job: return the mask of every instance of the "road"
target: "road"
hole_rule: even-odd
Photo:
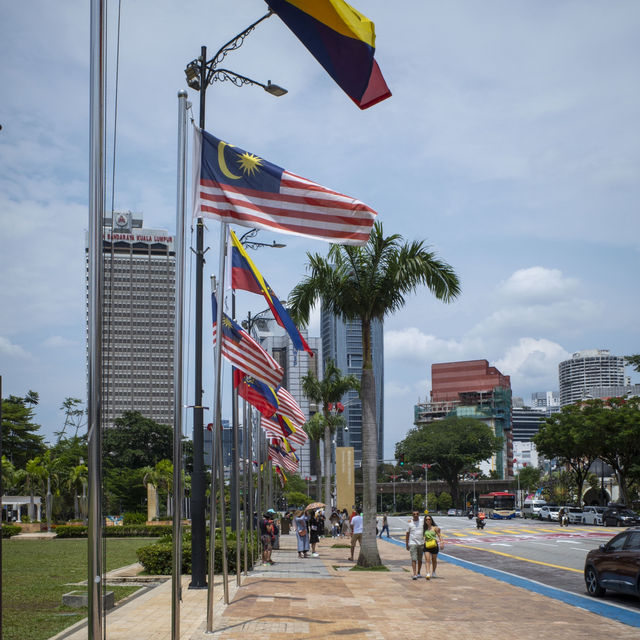
[[[562,527],[555,523],[516,519],[507,521],[489,520],[483,530],[477,530],[475,521],[464,517],[435,516],[436,523],[441,528],[445,542],[444,554],[480,565],[532,580],[573,593],[582,595],[586,594],[583,576],[584,560],[588,551],[611,539],[621,529],[584,525],[573,525]],[[640,601],[634,597],[608,593],[603,600],[636,612],[640,611]],[[391,517],[390,528],[392,537],[404,541],[405,525],[409,518]]]

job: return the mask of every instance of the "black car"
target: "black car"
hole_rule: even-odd
[[[625,507],[614,506],[616,507],[609,507],[603,512],[602,517],[603,524],[606,526],[627,526],[640,525],[640,518],[631,510]]]
[[[608,590],[640,596],[640,527],[633,527],[619,534],[606,543],[588,553],[585,562],[584,575],[587,592],[593,596],[602,596]]]

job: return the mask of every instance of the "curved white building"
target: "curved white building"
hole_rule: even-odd
[[[565,406],[592,396],[590,390],[596,387],[612,387],[624,385],[624,358],[620,356],[612,356],[609,350],[596,350],[584,350],[574,353],[571,358],[560,363],[559,370],[560,405]]]

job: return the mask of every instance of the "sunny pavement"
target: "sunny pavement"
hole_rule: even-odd
[[[222,602],[222,585],[214,582],[215,614],[214,634],[206,634],[206,590],[187,590],[188,576],[184,580],[183,601],[181,605],[181,640],[261,638],[265,640],[289,638],[319,639],[344,636],[354,639],[419,639],[435,637],[475,640],[484,636],[499,639],[539,640],[541,636],[572,640],[605,636],[625,640],[639,637],[639,629],[445,562],[439,562],[436,579],[411,581],[409,556],[404,548],[383,540],[379,541],[380,555],[389,572],[349,571],[348,549],[331,547],[335,544],[346,544],[349,540],[325,538],[318,546],[319,558],[298,559],[295,549],[295,535],[281,536],[279,550],[273,552],[274,565],[258,567],[242,580],[242,586],[236,590],[236,576],[230,576],[231,603],[225,607]],[[167,582],[109,613],[106,623],[107,640],[171,640],[171,584]],[[83,640],[88,637],[86,627],[66,636],[69,640]]]

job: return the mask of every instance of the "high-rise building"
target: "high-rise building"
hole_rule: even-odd
[[[109,426],[127,410],[135,410],[160,424],[173,424],[173,393],[175,298],[175,263],[174,238],[167,230],[142,228],[142,215],[129,212],[115,212],[113,218],[105,219],[103,251],[104,267],[103,328],[102,337],[102,403],[104,425]]]
[[[560,402],[558,392],[554,391],[547,391],[545,392],[534,392],[531,396],[531,408],[560,408]]]
[[[512,411],[512,429],[514,444],[515,447],[515,442],[530,442],[537,433],[542,423],[549,414],[545,408],[518,408],[514,407]]]
[[[590,390],[603,387],[623,387],[625,383],[624,372],[624,358],[620,356],[612,356],[609,350],[595,349],[578,351],[572,355],[571,359],[560,362],[559,368],[560,405],[565,406],[594,396]]]
[[[331,359],[341,371],[343,375],[356,375],[359,379],[362,374],[363,357],[362,346],[362,330],[360,321],[345,321],[322,309],[321,314],[321,324],[322,346],[325,361]],[[378,450],[378,459],[383,460],[384,420],[384,399],[383,395],[384,369],[383,323],[375,320],[371,327],[371,344],[376,400]],[[343,401],[345,408],[343,415],[346,421],[346,428],[338,431],[336,435],[336,445],[354,447],[354,461],[356,466],[360,466],[362,459],[362,407],[358,391],[349,391]]]
[[[512,397],[509,376],[504,375],[494,367],[489,366],[488,360],[467,361],[433,364],[431,368],[432,388],[430,402],[422,403],[415,406],[415,424],[426,424],[449,416],[468,417],[480,420],[489,426],[495,434],[503,439],[503,449],[495,455],[482,471],[494,471],[504,478],[512,475],[513,441],[511,415],[512,411]]]
[[[309,402],[302,390],[302,378],[310,372],[321,378],[322,374],[321,362],[322,356],[320,338],[316,337],[308,337],[305,331],[301,331],[314,354],[313,358],[306,352],[297,350],[286,332],[277,323],[272,316],[267,316],[256,319],[254,325],[254,335],[257,335],[262,346],[284,369],[282,384],[292,395],[298,403],[306,416],[310,418],[311,412]],[[298,474],[303,478],[316,475],[320,471],[314,468],[315,458],[311,454],[311,444],[308,440],[296,453],[299,458],[299,467]]]

